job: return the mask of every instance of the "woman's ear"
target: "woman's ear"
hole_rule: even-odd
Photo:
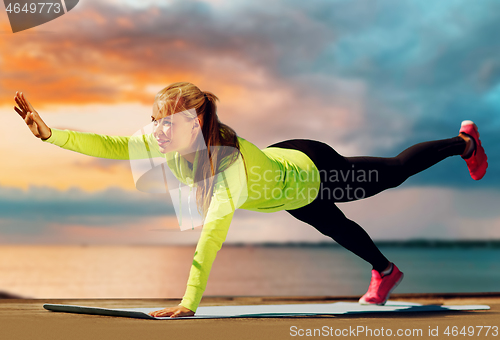
[[[201,128],[201,122],[200,118],[197,117],[195,120],[195,122],[193,126],[193,129],[198,128],[202,129]]]

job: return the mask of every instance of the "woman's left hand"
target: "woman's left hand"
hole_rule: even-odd
[[[175,307],[166,308],[161,310],[154,311],[147,314],[156,317],[164,317],[169,316],[172,318],[177,317],[194,316],[195,314],[196,313],[180,305],[179,305]]]

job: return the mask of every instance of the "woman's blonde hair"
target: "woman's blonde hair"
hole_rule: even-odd
[[[198,152],[197,163],[192,169],[196,169],[193,180],[198,185],[197,190],[196,199],[198,211],[202,214],[203,218],[206,217],[213,193],[216,175],[235,162],[240,154],[240,147],[236,132],[230,127],[220,122],[217,115],[217,106],[215,102],[219,100],[213,93],[206,91],[201,91],[198,87],[191,83],[187,82],[177,82],[169,85],[157,93],[155,97],[155,104],[158,105],[158,109],[163,117],[180,112],[190,118],[200,117],[202,122],[202,132],[206,147],[198,148],[196,152]],[[186,111],[195,108],[196,116],[188,111]],[[224,163],[221,162],[225,159]]]

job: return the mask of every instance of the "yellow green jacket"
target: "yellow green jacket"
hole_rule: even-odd
[[[215,182],[213,195],[195,252],[185,294],[180,304],[196,313],[207,284],[209,274],[216,256],[226,238],[234,212],[237,208],[268,213],[284,210],[298,209],[313,201],[319,192],[320,182],[319,171],[310,158],[302,152],[297,150],[272,147],[262,149],[238,136],[241,154],[235,164],[219,174]],[[146,134],[142,136],[111,136],[51,128],[52,134],[50,138],[44,141],[66,149],[99,158],[128,160],[132,159],[161,157],[165,158],[170,170],[181,182],[193,185],[193,170],[188,166],[188,162],[176,152],[164,154],[159,151],[157,142],[152,134]],[[177,198],[172,196],[172,201]]]

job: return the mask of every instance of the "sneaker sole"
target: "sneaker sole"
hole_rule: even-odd
[[[364,305],[377,305],[381,306],[385,305],[390,295],[395,288],[400,284],[404,277],[404,273],[402,271],[401,274],[402,274],[400,278],[390,290],[385,301],[381,303],[375,303],[377,304],[367,302],[365,301],[358,301],[359,304]]]

